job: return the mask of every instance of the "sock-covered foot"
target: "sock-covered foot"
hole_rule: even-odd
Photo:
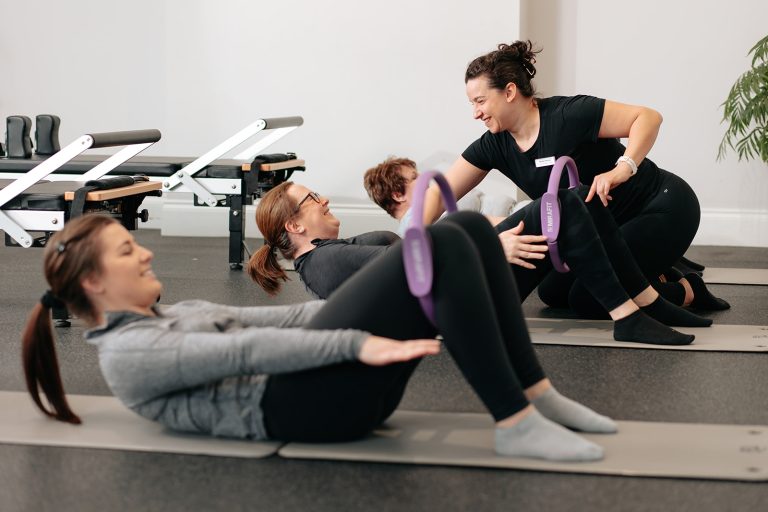
[[[713,295],[707,288],[701,276],[695,273],[688,273],[685,278],[691,286],[694,294],[694,298],[690,305],[695,308],[703,310],[714,311],[725,310],[730,308],[730,304],[726,301]]]
[[[541,414],[552,421],[569,428],[591,433],[615,433],[619,429],[612,419],[599,414],[585,406],[574,401],[562,395],[555,388],[550,388],[540,396],[532,400],[532,403]]]
[[[681,327],[708,327],[712,324],[712,320],[707,318],[702,317],[673,304],[662,297],[660,295],[655,301],[648,305],[640,308],[649,316],[666,325]]]
[[[657,321],[645,314],[641,309],[632,314],[614,322],[614,339],[617,341],[623,341],[665,345],[687,345],[693,342],[695,336],[679,332]]]
[[[553,461],[576,462],[602,460],[604,453],[603,448],[585,439],[542,416],[539,412],[534,410],[512,427],[495,429],[495,450],[498,454],[508,456],[544,459]]]

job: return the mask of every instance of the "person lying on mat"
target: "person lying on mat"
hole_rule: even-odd
[[[51,239],[44,252],[44,274],[50,288],[32,310],[23,335],[23,362],[28,390],[39,409],[57,420],[80,424],[80,418],[69,408],[60,378],[50,320],[50,308],[64,304],[89,324],[86,340],[97,347],[101,371],[112,392],[128,408],[171,429],[225,437],[307,442],[338,442],[362,438],[383,423],[398,406],[410,378],[422,357],[438,353],[437,334],[496,422],[494,450],[501,455],[584,462],[602,458],[604,449],[569,430],[609,434],[617,431],[615,422],[559,394],[545,375],[530,342],[515,285],[492,228],[484,220],[467,232],[461,219],[475,224],[477,214],[456,215],[430,230],[436,253],[434,298],[436,329],[407,288],[399,246],[395,247],[346,282],[331,299],[284,306],[239,308],[192,300],[161,309],[155,302],[163,287],[152,270],[153,253],[137,243],[129,232],[111,218],[89,215],[73,220]]]
[[[579,191],[591,215],[603,215],[606,209],[618,225],[625,241],[648,280],[669,300],[678,305],[689,304],[700,310],[720,310],[729,308],[728,302],[711,295],[700,276],[694,273],[682,275],[673,268],[689,247],[699,227],[700,207],[695,193],[683,179],[660,168],[646,156],[654,144],[662,119],[659,113],[649,108],[624,104],[589,96],[537,98],[532,80],[536,74],[536,54],[531,41],[516,41],[511,44],[499,44],[497,49],[475,59],[468,65],[465,74],[466,93],[475,119],[483,122],[488,131],[468,147],[445,174],[457,199],[478,185],[492,169],[498,169],[533,199],[540,198],[547,190],[549,172],[556,158],[567,155],[575,160],[584,187]],[[604,314],[578,274],[550,272],[539,287],[539,296],[550,306],[575,308],[582,316],[591,317]],[[425,218],[433,222],[442,211],[437,190],[432,190],[425,204]],[[500,233],[520,229],[518,215],[496,226]],[[527,223],[513,236],[538,234],[534,226]],[[621,144],[618,138],[627,138],[627,147]],[[666,275],[665,283],[658,278]]]
[[[566,303],[544,300],[548,305],[564,307],[569,306],[584,318],[609,318],[606,309],[591,296],[585,301],[583,285],[573,287],[571,283],[564,284],[552,276],[553,269],[545,268],[546,276],[531,260],[543,260],[547,250],[546,237],[529,233],[542,233],[539,214],[541,206],[540,198],[520,208],[507,219],[493,219],[493,224],[497,226],[503,222],[499,236],[509,261],[515,265],[513,269],[523,296],[527,295],[525,282],[530,282],[530,286],[538,286],[540,295],[550,294],[541,290],[555,286],[571,293]],[[364,186],[370,198],[391,216],[400,221],[398,233],[402,235],[411,221],[411,203],[414,184],[419,175],[415,162],[406,158],[390,157],[365,172]],[[617,240],[623,237],[623,231],[617,228],[603,207],[593,213],[593,222],[598,229],[609,254],[628,255],[626,250],[610,250],[613,244],[625,246],[625,242]],[[682,306],[696,305],[695,296],[700,287],[694,287],[683,302]],[[587,215],[578,207],[577,216],[580,222],[588,222]],[[566,279],[572,281],[577,274]],[[661,275],[661,281],[668,281]],[[563,215],[572,214],[570,210]],[[702,293],[709,294],[705,289]]]
[[[302,282],[319,298],[328,298],[345,281],[389,249],[389,245],[396,237],[393,233],[376,232],[349,239],[338,239],[340,222],[330,212],[328,200],[298,184],[284,182],[271,190],[261,199],[256,210],[256,222],[266,244],[253,254],[247,266],[248,273],[267,293],[276,294],[287,275],[276,259],[278,250],[286,259],[293,260]],[[584,278],[590,289],[609,310],[614,321],[614,339],[621,341],[682,345],[692,343],[694,336],[678,332],[662,324],[683,325],[711,325],[711,320],[701,318],[666,301],[649,285],[628,254],[614,272],[580,198],[565,190],[561,196],[565,210],[560,233],[562,244],[561,252],[573,271]],[[525,299],[551,267],[549,257],[539,261],[536,269],[529,270],[515,265],[506,265],[512,270],[521,301]],[[476,215],[480,229],[486,230],[489,225],[482,216]],[[498,239],[493,250],[501,249]]]

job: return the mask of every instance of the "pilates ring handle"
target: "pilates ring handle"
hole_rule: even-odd
[[[560,205],[558,196],[559,184],[563,169],[567,169],[569,180],[569,189],[574,189],[580,185],[576,163],[573,159],[567,156],[562,156],[556,160],[550,174],[547,191],[541,198],[541,218],[542,234],[547,237],[547,243],[551,261],[555,270],[561,273],[566,273],[570,271],[569,267],[560,257],[557,242],[560,226]]]
[[[458,210],[455,198],[445,177],[437,171],[428,171],[421,174],[416,181],[412,197],[412,213],[410,223],[405,233],[403,241],[403,257],[406,277],[411,294],[418,299],[425,314],[430,320],[435,325],[434,306],[431,296],[433,277],[433,264],[431,240],[424,224],[423,218],[425,196],[430,182],[434,179],[438,185],[447,212],[452,213]]]

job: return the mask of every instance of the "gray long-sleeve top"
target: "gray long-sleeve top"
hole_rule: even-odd
[[[211,434],[216,436],[259,439],[268,438],[260,404],[269,374],[288,373],[355,359],[368,333],[355,330],[311,330],[302,328],[322,306],[322,300],[286,306],[238,308],[199,301],[186,301],[167,308],[154,317],[128,312],[107,312],[105,324],[86,332],[86,341],[97,346],[101,370],[113,394],[135,412],[175,430]]]

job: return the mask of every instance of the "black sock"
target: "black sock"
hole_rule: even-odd
[[[642,310],[638,310],[630,315],[614,322],[614,339],[617,341],[625,341],[654,344],[667,345],[687,345],[693,342],[695,336],[681,333],[657,321],[645,314]]]
[[[730,304],[726,301],[711,294],[711,292],[707,289],[702,277],[695,273],[685,274],[685,278],[690,284],[694,294],[694,298],[690,305],[692,307],[703,310],[714,311],[725,310],[730,308]]]
[[[681,327],[708,327],[712,324],[712,320],[695,314],[671,303],[660,295],[655,301],[648,305],[641,308],[647,314],[658,321],[666,325],[671,325]]]
[[[678,260],[679,262],[695,271],[700,272],[704,271],[706,267],[699,263],[693,261],[683,256]]]
[[[671,267],[664,271],[663,274],[668,282],[676,282],[684,277],[681,271],[674,267]]]

